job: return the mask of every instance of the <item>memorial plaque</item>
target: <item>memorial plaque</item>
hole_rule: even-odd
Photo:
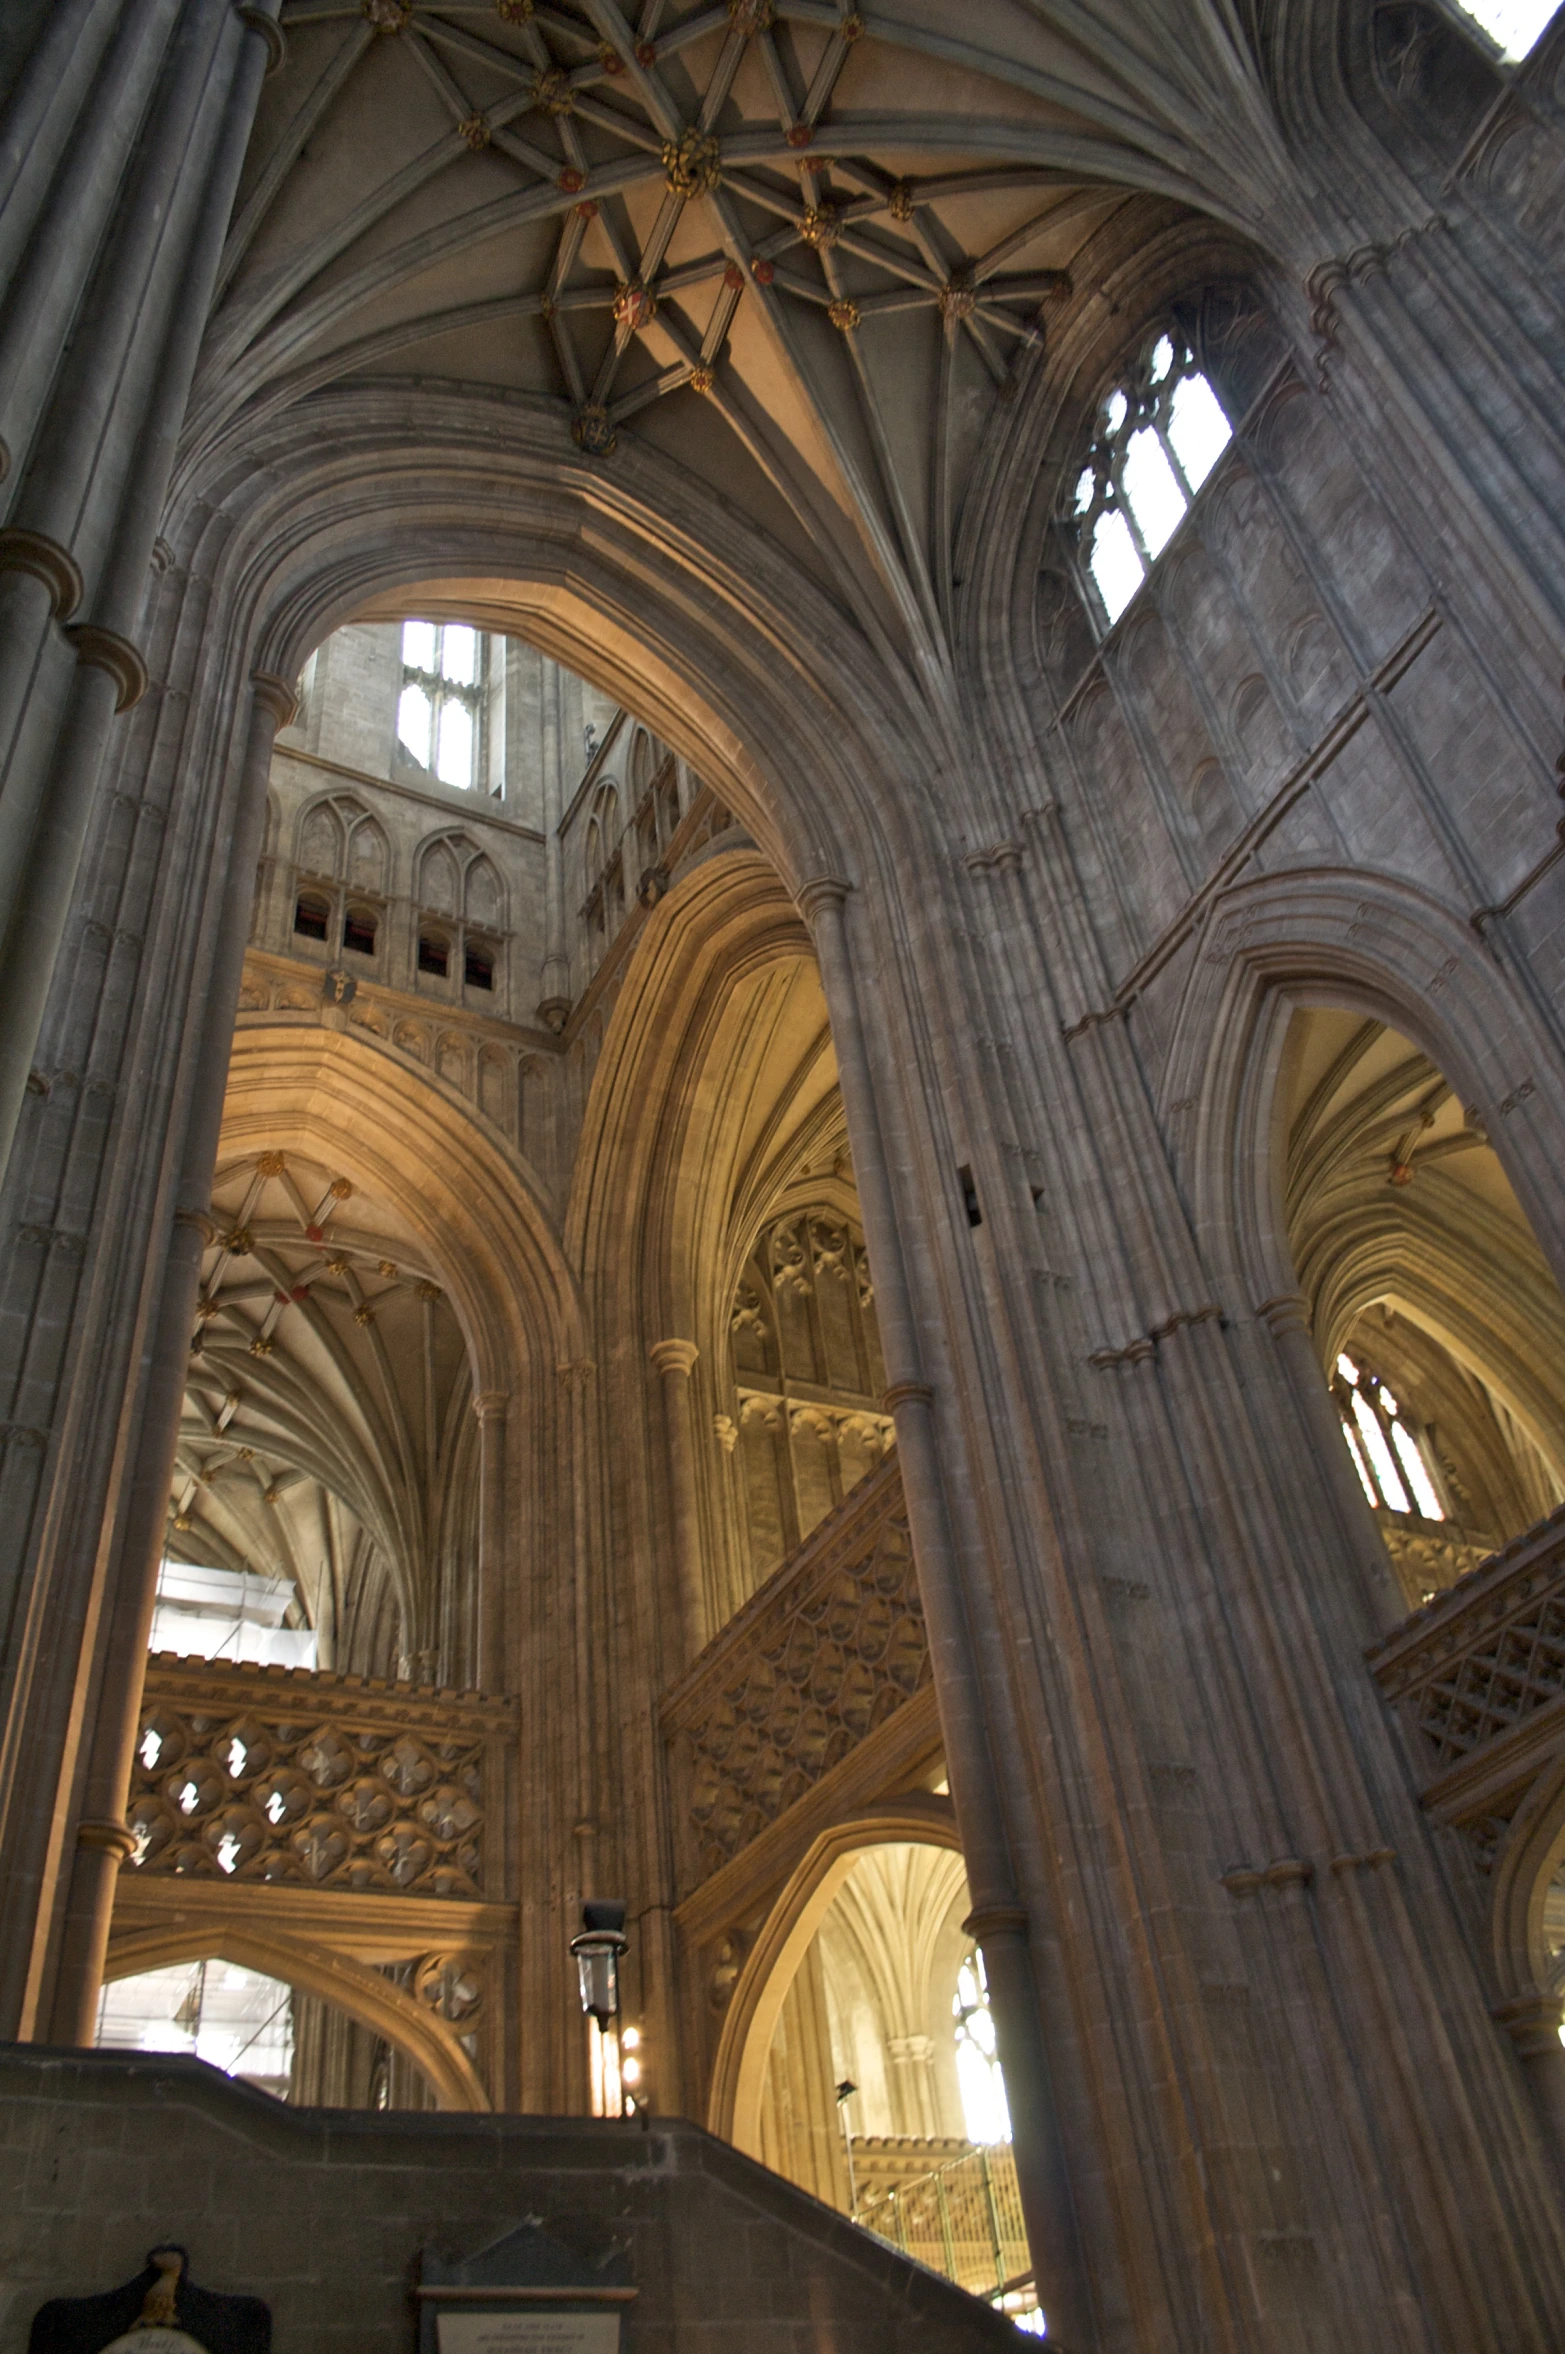
[[[445,2313],[438,2317],[438,2354],[619,2354],[620,2320],[618,2313],[557,2312]]]
[[[419,2354],[620,2354],[622,2313],[636,2299],[628,2252],[621,2245],[593,2250],[565,2246],[536,2221],[528,2221],[468,2258],[455,2259],[426,2251],[416,2295],[420,2308]]]
[[[36,2312],[28,2339],[28,2354],[271,2354],[271,2324],[268,2306],[256,2297],[225,2295],[197,2287],[189,2278],[186,2250],[166,2243],[150,2251],[145,2270],[133,2281],[101,2295],[52,2299]]]

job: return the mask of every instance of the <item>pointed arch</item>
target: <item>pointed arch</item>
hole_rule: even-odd
[[[761,2099],[768,2055],[788,1989],[824,1916],[865,1848],[910,1842],[962,1852],[950,1800],[921,1792],[882,1801],[818,1835],[779,1893],[750,1950],[724,2016],[707,2105],[708,2130],[754,2154],[759,2152]]]
[[[455,919],[461,908],[461,870],[456,846],[464,837],[440,833],[419,846],[415,891],[416,903],[433,913]]]
[[[331,797],[321,797],[301,811],[298,823],[295,863],[301,872],[340,880],[344,868],[346,836],[343,822]]]
[[[1565,1277],[1565,1105],[1558,1083],[1560,1051],[1549,1029],[1467,924],[1431,893],[1391,877],[1329,868],[1298,868],[1237,885],[1214,900],[1198,946],[1155,1095],[1206,1246],[1240,1297],[1255,1303],[1294,1286],[1266,1139],[1286,1025],[1294,1003],[1309,1002],[1358,1011],[1403,1033],[1418,1046],[1482,1125],[1558,1277]]]
[[[220,1959],[284,1982],[327,2002],[397,2049],[417,2067],[431,2087],[441,2110],[486,2113],[492,2106],[472,2062],[455,2033],[374,1968],[335,1951],[258,1924],[224,1923],[220,1927],[192,1922],[122,1932],[112,1939],[105,1966],[105,1982],[205,1959]]]

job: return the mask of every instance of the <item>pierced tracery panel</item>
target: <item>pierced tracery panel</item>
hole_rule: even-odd
[[[512,1715],[505,1705],[296,1670],[164,1660],[150,1669],[126,1821],[138,1841],[128,1871],[466,1900],[500,1895],[503,1867],[495,1846],[502,1741]]]
[[[1565,1695],[1565,1507],[1415,1612],[1369,1654],[1371,1669],[1387,1698],[1395,1702],[1432,1746],[1435,1773],[1447,1771],[1479,1748],[1497,1744]]]
[[[809,1790],[859,1742],[912,1698],[931,1677],[931,1665],[899,1476],[893,1463],[865,1485],[835,1519],[755,1596],[694,1665],[672,1695],[664,1716],[665,1731],[684,1747],[687,1812],[705,1868],[717,1869]]]

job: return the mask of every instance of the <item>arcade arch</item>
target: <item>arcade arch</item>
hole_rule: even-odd
[[[1410,1610],[1565,1501],[1565,1303],[1476,1111],[1465,1110],[1440,1072],[1405,1036],[1363,1014],[1300,1005],[1285,1032],[1276,1118],[1289,1244],[1316,1346]],[[1376,1386],[1376,1410],[1370,1409],[1366,1378]]]
[[[299,2089],[288,2097],[337,2105],[402,2106],[486,2112],[491,2104],[457,2029],[413,1993],[414,1967],[388,1967],[312,1946],[307,1939],[281,1937],[263,1927],[232,1924],[218,1933],[176,1926],[127,1932],[114,1939],[105,1969],[105,1986],[171,1972],[181,1964],[230,1963],[284,1988],[292,1998],[294,2070]],[[400,2059],[384,2089],[402,2098],[351,2100],[354,2075],[363,2075],[362,2091],[372,2095],[377,2046]],[[330,2050],[346,2023],[365,2040],[357,2051]]]

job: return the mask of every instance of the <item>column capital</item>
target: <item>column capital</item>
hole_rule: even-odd
[[[475,1395],[472,1401],[472,1410],[480,1423],[505,1420],[510,1402],[510,1393],[498,1391],[485,1391]]]
[[[265,75],[268,79],[282,67],[286,58],[286,40],[282,29],[273,15],[252,0],[235,0],[235,12],[240,21],[263,38],[267,48]]]
[[[881,1402],[883,1411],[894,1416],[901,1405],[916,1404],[928,1407],[933,1405],[935,1393],[931,1385],[917,1381],[903,1381],[894,1384],[885,1391]]]
[[[1532,1988],[1492,2006],[1491,2015],[1506,2032],[1520,2058],[1561,2057],[1560,2028],[1565,2016],[1565,1995]]]
[[[807,924],[813,929],[820,915],[829,907],[840,908],[853,888],[851,883],[841,878],[823,874],[808,878],[800,885],[794,897]]]
[[[79,604],[84,592],[83,576],[69,550],[49,536],[15,524],[0,530],[0,571],[19,570],[41,581],[49,592],[55,618],[64,622]]]
[[[1025,1907],[1015,1903],[997,1903],[976,1908],[962,1923],[963,1930],[981,1946],[986,1946],[999,1939],[1012,1938],[1026,1940],[1029,1932],[1029,1917]]]
[[[116,715],[133,707],[145,695],[149,682],[147,666],[138,648],[117,632],[88,622],[68,625],[66,633],[74,647],[79,663],[104,670],[116,687]]]
[[[1308,1300],[1301,1293],[1276,1295],[1256,1305],[1255,1315],[1278,1337],[1290,1331],[1311,1332],[1311,1323]]]
[[[278,729],[287,727],[297,714],[299,707],[298,697],[293,687],[279,675],[263,671],[252,673],[250,682],[255,701],[273,715]]]
[[[687,1339],[671,1338],[652,1343],[648,1357],[661,1374],[680,1373],[688,1378],[700,1356],[698,1346]]]
[[[122,1864],[134,1855],[138,1844],[137,1835],[123,1822],[82,1820],[77,1827],[77,1846],[82,1849],[106,1853]]]

